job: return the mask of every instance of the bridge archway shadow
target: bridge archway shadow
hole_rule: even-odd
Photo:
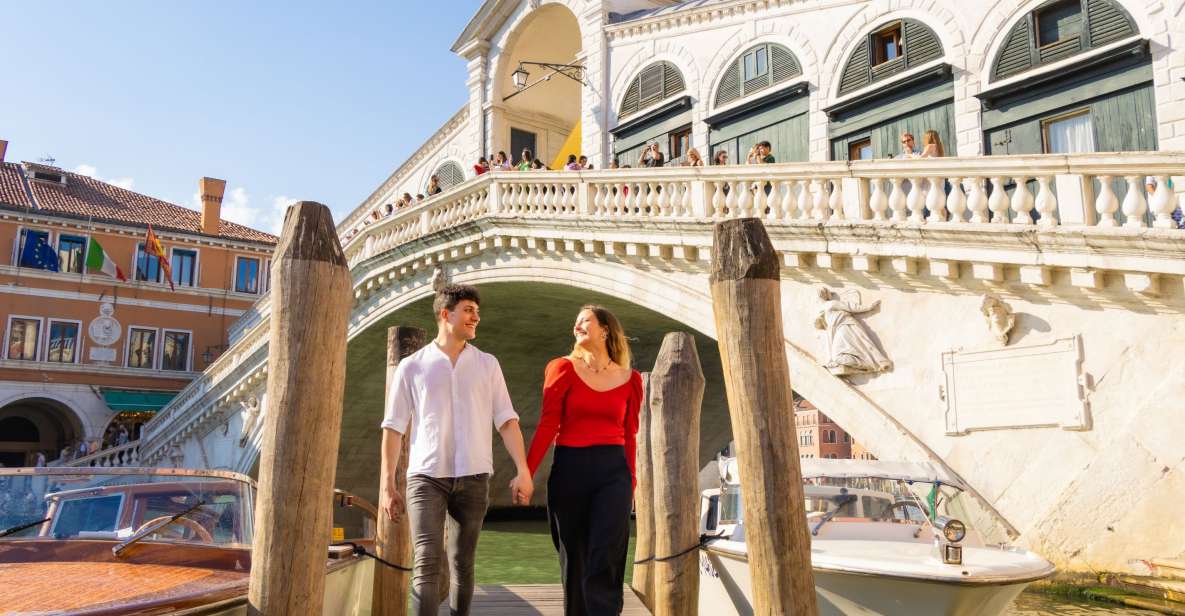
[[[582,304],[601,303],[617,315],[630,338],[634,368],[644,372],[652,368],[664,335],[672,331],[688,331],[694,335],[706,380],[701,426],[700,461],[701,468],[732,440],[719,355],[716,341],[680,323],[675,316],[662,313],[603,294],[558,284],[510,282],[478,284],[482,296],[481,311],[482,321],[473,345],[498,357],[528,444],[538,422],[544,368],[549,360],[569,353],[572,343],[571,328]],[[394,325],[417,326],[435,335],[430,295],[386,316],[352,339],[348,348],[345,398],[336,485],[371,499],[377,496],[386,352],[387,328]],[[513,467],[497,435],[493,436],[495,474],[491,481],[491,509],[510,505],[505,487],[513,476]],[[536,480],[535,506],[545,503],[550,461],[543,462]]]

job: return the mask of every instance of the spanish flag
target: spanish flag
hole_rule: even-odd
[[[155,235],[149,223],[146,237],[144,242],[146,255],[156,257],[160,268],[164,273],[171,290],[175,290],[172,280],[171,266],[163,247]]]

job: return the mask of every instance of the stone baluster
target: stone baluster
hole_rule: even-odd
[[[869,180],[871,191],[869,202],[869,207],[873,216],[873,220],[883,221],[887,220],[888,201],[883,189],[883,180],[879,178],[873,178]]]
[[[1146,227],[1144,216],[1148,209],[1147,203],[1143,193],[1142,176],[1130,175],[1125,176],[1127,184],[1127,192],[1122,203],[1122,210],[1126,218],[1125,227],[1136,228]]]
[[[951,191],[946,200],[946,209],[948,210],[951,222],[958,223],[963,223],[965,213],[967,210],[967,200],[964,191],[963,182],[962,178],[950,178]]]
[[[944,192],[944,188],[945,180],[940,177],[931,177],[927,179],[928,185],[928,189],[926,194],[925,205],[929,212],[929,221],[944,222],[947,220],[947,213],[945,207],[946,196]]]
[[[797,218],[805,220],[810,218],[811,206],[810,191],[807,179],[800,179],[797,182],[799,188],[796,199],[797,203]]]
[[[679,215],[683,217],[693,217],[692,204],[692,184],[688,182],[680,182],[680,210]]]
[[[982,178],[967,178],[966,181],[970,183],[971,188],[967,200],[967,205],[971,213],[970,223],[984,223],[988,222],[988,201],[983,186],[983,182]]]
[[[988,201],[988,208],[992,213],[991,222],[997,224],[1008,223],[1008,214],[1009,200],[1003,185],[1003,178],[998,176],[990,177],[992,188],[992,194]]]
[[[1016,185],[1011,200],[1011,208],[1014,215],[1013,222],[1017,224],[1021,224],[1028,225],[1033,223],[1032,211],[1034,207],[1034,199],[1027,186],[1028,177],[1024,176],[1018,176],[1012,179]]]
[[[1169,175],[1158,175],[1156,179],[1156,187],[1151,197],[1149,205],[1154,216],[1153,227],[1158,228],[1176,228],[1176,223],[1172,218],[1175,200],[1173,191],[1169,185]]]
[[[908,213],[906,200],[902,186],[902,178],[890,178],[891,190],[888,200],[888,204],[892,212],[892,220],[897,221],[907,221],[907,211]]]
[[[791,219],[795,218],[795,200],[793,190],[793,183],[790,181],[785,181],[778,183],[781,187],[781,197],[779,200],[780,204],[777,210],[777,215],[779,219]]]
[[[910,189],[907,196],[906,202],[907,208],[910,213],[909,220],[916,223],[925,223],[925,218],[924,205],[925,205],[923,181],[919,178],[915,177],[910,179]]]
[[[734,187],[737,193],[737,204],[736,211],[731,215],[734,217],[747,217],[751,216],[753,199],[753,194],[751,182],[738,182]]]
[[[825,221],[830,217],[830,209],[828,205],[828,195],[826,191],[824,182],[817,178],[813,178],[811,182],[813,197],[812,217],[814,220]]]
[[[753,211],[750,215],[760,218],[767,217],[768,197],[765,192],[766,182],[759,182],[754,190],[754,196]]]
[[[711,209],[713,218],[720,219],[724,217],[724,211],[726,204],[726,197],[724,193],[727,182],[715,181],[712,183],[714,188],[711,200]]]
[[[1118,224],[1115,217],[1115,213],[1118,209],[1119,205],[1118,200],[1113,191],[1111,183],[1113,177],[1109,175],[1098,176],[1100,184],[1100,189],[1096,199],[1096,211],[1098,214],[1098,226],[1103,227],[1114,227]]]
[[[628,213],[635,215],[643,215],[648,195],[646,192],[646,184],[641,182],[635,182],[631,190],[632,194],[632,207]]]
[[[603,217],[603,211],[604,203],[603,201],[605,184],[591,184],[592,194],[592,211],[591,213],[593,217]]]
[[[656,216],[658,213],[658,202],[659,194],[661,189],[659,185],[652,182],[646,183],[645,202],[645,206],[640,214],[647,216]]]
[[[723,217],[734,218],[738,217],[737,206],[739,194],[741,190],[741,183],[737,182],[729,182],[729,189],[725,201],[725,210],[723,213]]]
[[[844,220],[846,217],[844,210],[843,194],[842,189],[842,178],[834,178],[830,180],[832,187],[829,203],[832,220]]]
[[[1036,178],[1038,183],[1038,193],[1036,197],[1035,204],[1036,210],[1040,217],[1037,224],[1041,226],[1054,226],[1058,224],[1057,213],[1058,202],[1050,187],[1050,183],[1053,179],[1049,176],[1040,176]]]

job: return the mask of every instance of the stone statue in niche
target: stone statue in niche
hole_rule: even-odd
[[[450,278],[443,266],[437,265],[434,271],[431,284],[434,291],[440,291],[445,286],[450,283]]]
[[[242,428],[239,440],[239,446],[244,447],[250,438],[257,424],[261,412],[260,407],[260,403],[257,397],[253,395],[239,403],[243,406],[243,421]]]
[[[891,369],[892,363],[873,340],[863,324],[855,316],[871,311],[879,305],[879,299],[866,306],[862,305],[858,290],[849,290],[842,297],[824,287],[818,287],[818,294],[822,304],[814,322],[815,328],[826,331],[828,357],[825,366],[832,374],[841,375],[884,372]]]
[[[1003,346],[1008,345],[1010,333],[1015,325],[1015,315],[1011,307],[994,295],[988,294],[983,297],[980,309],[992,337]]]

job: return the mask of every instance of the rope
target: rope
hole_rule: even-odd
[[[712,535],[704,534],[700,536],[699,541],[694,545],[686,549],[674,554],[666,556],[652,556],[639,560],[634,560],[634,565],[640,565],[652,562],[664,562],[673,560],[686,555],[704,547],[709,540],[722,537],[722,533]]]
[[[412,568],[397,565],[386,560],[369,551],[364,547],[353,542],[330,543],[331,547],[340,546],[351,546],[353,555],[365,556],[369,557],[384,565],[397,570],[405,572],[413,572]]]

